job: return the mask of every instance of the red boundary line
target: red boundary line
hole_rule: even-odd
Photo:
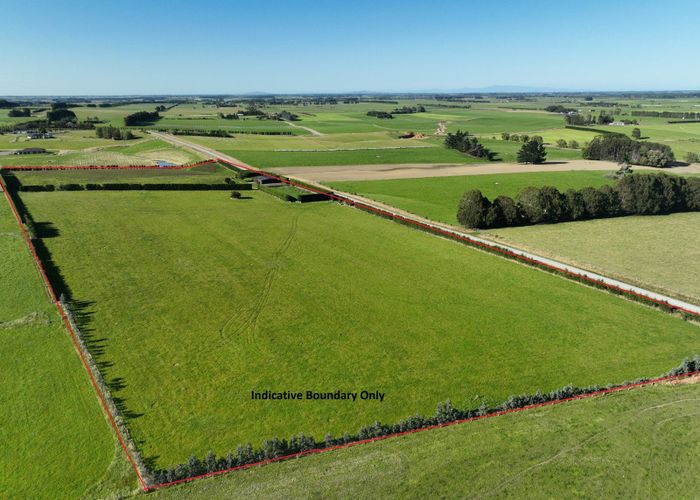
[[[18,212],[0,175],[0,186],[23,235],[51,298],[69,332],[74,345],[120,444],[137,476],[143,491],[146,492],[196,480],[309,455],[323,453],[417,433],[485,419],[597,396],[666,381],[676,380],[700,374],[700,371],[677,375],[663,376],[657,378],[570,397],[487,414],[410,430],[324,448],[318,448],[238,466],[222,470],[164,483],[149,486],[142,477],[125,443],[95,379],[80,348],[73,330],[56,296],[31,240],[25,230]],[[165,167],[149,166],[143,167],[115,166],[101,167],[97,166],[83,167],[72,166],[56,167],[19,167],[20,170],[40,169],[39,170],[146,168],[182,169],[218,161],[243,170],[252,171],[310,191],[326,195],[330,198],[398,219],[408,223],[480,246],[499,251],[507,255],[538,265],[542,265],[557,271],[566,273],[624,293],[630,293],[674,309],[682,310],[694,315],[694,312],[685,310],[634,292],[600,282],[591,278],[545,264],[499,247],[476,241],[470,238],[429,225],[340,196],[250,167],[244,167],[224,159],[218,158],[214,160],[207,160],[186,166]],[[4,168],[12,171],[18,167]]]
[[[131,169],[138,170],[150,169],[163,170],[184,170],[207,164],[215,163],[216,161],[212,159],[209,159],[189,164],[164,166],[152,165],[139,165],[131,166],[109,165],[102,166],[96,165],[83,166],[75,165],[41,166],[0,166],[0,170],[15,171],[41,171],[64,170],[127,170]]]
[[[126,446],[123,438],[118,428],[95,379],[80,348],[73,330],[68,319],[59,302],[38,256],[34,246],[25,230],[18,212],[13,201],[1,176],[0,177],[0,186],[23,235],[25,241],[30,251],[50,296],[51,300],[58,311],[69,333],[74,346],[79,355],[83,365],[88,374],[92,385],[99,398],[103,408],[108,417],[110,423],[117,436],[118,440],[138,478],[143,490],[147,491],[147,486]]]
[[[387,216],[403,222],[452,239],[460,240],[472,245],[490,250],[535,266],[542,267],[573,277],[604,288],[637,297],[664,307],[686,313],[696,317],[700,316],[697,312],[633,291],[589,277],[585,274],[581,274],[536,260],[504,248],[496,244],[490,244],[475,240],[466,235],[461,234],[428,224],[385,210],[381,209],[338,195],[333,192],[320,190],[312,186],[307,185],[254,168],[236,164],[221,158],[216,158],[219,162],[227,164],[237,169],[251,171],[303,189],[326,195],[331,199],[373,212],[383,216]]]

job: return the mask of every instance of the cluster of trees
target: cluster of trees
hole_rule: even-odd
[[[31,115],[31,110],[28,108],[13,108],[8,112],[8,116],[11,117],[30,117]]]
[[[53,109],[47,112],[47,120],[52,123],[62,122],[64,123],[69,122],[73,122],[77,121],[77,117],[73,111],[68,109],[65,107],[53,107]]]
[[[668,145],[644,141],[635,141],[622,134],[605,134],[594,138],[583,150],[583,158],[594,160],[606,160],[658,167],[667,167],[675,161],[674,153]]]
[[[390,113],[395,114],[409,114],[425,112],[427,111],[423,105],[418,105],[416,106],[404,106],[400,108],[396,108]]]
[[[151,112],[145,111],[140,111],[135,113],[128,115],[124,117],[124,124],[127,126],[132,126],[147,125],[152,123],[160,119],[161,117],[158,111]]]
[[[282,121],[298,121],[300,120],[299,116],[293,113],[284,110],[267,116],[271,119]]]
[[[517,154],[517,160],[519,163],[540,164],[546,160],[546,151],[544,146],[542,137],[538,136],[535,136],[523,144]]]
[[[567,108],[562,105],[550,105],[546,107],[545,106],[545,111],[555,113],[574,113],[578,110],[571,108]]]
[[[589,187],[578,190],[571,189],[563,193],[551,186],[526,188],[513,199],[507,196],[498,196],[491,202],[478,190],[467,191],[460,201],[457,214],[458,222],[467,227],[484,229],[489,228],[561,222],[630,215],[655,215],[686,211],[700,211],[700,178],[686,178],[664,174],[648,175],[631,174],[623,177],[613,186]]]
[[[393,119],[393,116],[390,112],[371,110],[366,113],[368,115],[366,116],[371,116],[382,119]]]
[[[445,139],[444,143],[447,148],[457,150],[475,157],[485,158],[489,161],[493,161],[495,158],[495,154],[480,144],[477,138],[469,135],[467,131],[458,130],[456,133],[448,133]]]
[[[212,473],[254,463],[374,438],[381,437],[463,420],[473,419],[500,412],[521,409],[529,406],[552,402],[614,389],[631,384],[627,382],[622,384],[609,384],[604,388],[599,386],[575,387],[570,385],[545,393],[538,391],[533,394],[513,395],[499,404],[488,405],[484,403],[475,408],[457,408],[449,400],[438,404],[433,415],[427,416],[416,414],[393,424],[384,424],[378,421],[370,425],[361,427],[356,434],[345,433],[341,436],[326,435],[322,441],[303,434],[293,435],[288,439],[275,437],[264,441],[261,448],[255,449],[252,444],[238,445],[235,452],[229,451],[224,457],[219,457],[211,450],[201,459],[193,455],[184,463],[151,472],[152,479],[161,484]],[[665,374],[667,376],[680,376],[694,373],[700,370],[700,357],[696,356],[692,359],[685,359],[682,364]],[[645,382],[649,379],[639,379],[631,383]]]
[[[96,137],[101,138],[119,140],[131,140],[137,137],[128,129],[123,130],[119,128],[111,126],[104,126],[102,127],[95,127]]]
[[[556,141],[556,143],[557,147],[561,148],[578,149],[580,146],[578,142],[579,141],[573,140],[567,141],[563,139],[560,139]]]
[[[240,114],[247,116],[262,116],[266,114],[261,110],[255,102],[251,102],[247,104],[246,108],[241,111],[240,110]]]
[[[227,114],[219,113],[218,115],[220,119],[235,120],[239,120],[239,116],[237,113]]]

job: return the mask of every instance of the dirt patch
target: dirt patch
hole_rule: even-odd
[[[700,383],[700,374],[690,376],[664,382],[665,385],[683,385]]]
[[[276,173],[317,181],[347,181],[418,178],[450,176],[519,173],[533,172],[601,170],[618,170],[618,165],[614,162],[586,160],[572,160],[545,163],[538,165],[526,165],[514,163],[460,164],[439,163],[435,164],[390,164],[337,166],[287,167],[272,169]],[[651,170],[679,174],[700,173],[700,164],[686,167],[661,168],[634,166],[632,170]]]
[[[33,312],[28,315],[24,317],[13,320],[8,321],[0,322],[0,329],[6,329],[23,326],[30,324],[41,324],[46,325],[50,324],[50,319],[46,313],[42,312]]]

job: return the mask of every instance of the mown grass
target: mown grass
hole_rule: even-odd
[[[135,489],[135,476],[128,466],[103,414],[100,405],[60,318],[49,301],[29,253],[3,196],[0,202],[0,330],[0,351],[2,355],[0,366],[0,469],[0,495],[9,498],[77,498],[89,491],[127,492]]]
[[[338,181],[330,183],[333,188],[367,197],[437,221],[452,224],[457,223],[456,216],[458,203],[465,191],[478,188],[489,200],[501,195],[514,197],[526,187],[547,185],[554,186],[563,191],[570,188],[577,189],[590,186],[596,187],[614,182],[606,177],[607,171],[560,171],[558,172],[535,172],[504,174],[474,175],[425,178],[358,181]]]
[[[578,497],[594,498],[629,497],[686,497],[695,488],[700,460],[700,430],[695,421],[700,408],[700,385],[649,387],[450,427],[238,472],[215,478],[160,490],[152,495],[156,498],[380,498],[416,498],[515,497],[542,498]]]
[[[606,274],[620,277],[668,293],[700,303],[700,214],[696,213],[680,213],[663,216],[639,216],[513,228],[506,228],[488,231],[493,235],[512,244],[529,248]]]
[[[569,383],[584,385],[655,375],[700,349],[700,331],[694,324],[607,294],[332,203],[286,204],[266,194],[253,191],[251,200],[229,200],[227,193],[98,192],[26,193],[23,197],[37,221],[51,221],[61,234],[45,241],[89,321],[86,325],[107,379],[130,412],[129,425],[145,456],[160,468],[212,449],[219,455],[247,440],[259,446],[262,439],[302,432],[322,438],[325,433],[341,434],[377,420],[392,422],[417,412],[432,413],[437,402],[451,398],[456,405],[471,406],[503,400],[510,394],[553,389]],[[386,393],[385,402],[252,402],[251,390],[281,390],[379,390]]]

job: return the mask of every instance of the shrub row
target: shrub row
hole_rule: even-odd
[[[241,184],[231,183],[216,184],[192,183],[148,183],[144,184],[136,183],[104,183],[100,184],[92,183],[83,184],[69,183],[67,184],[60,184],[56,186],[52,184],[40,185],[20,185],[17,190],[27,192],[79,191],[88,190],[88,191],[101,190],[113,191],[118,190],[151,190],[184,191],[219,190],[251,190],[253,185],[246,183]]]
[[[566,386],[548,393],[537,392],[533,394],[511,396],[502,403],[490,406],[483,404],[479,407],[462,409],[455,407],[449,400],[438,404],[435,412],[432,416],[414,415],[393,424],[385,424],[378,422],[360,428],[356,434],[345,433],[341,436],[333,436],[328,433],[322,441],[304,434],[293,435],[288,439],[275,437],[264,441],[261,447],[256,449],[250,443],[238,446],[235,452],[230,451],[223,457],[217,457],[212,450],[202,459],[192,455],[187,462],[163,469],[152,471],[151,475],[160,484],[195,477],[203,474],[212,473],[267,460],[372,439],[486,416],[508,411],[522,409],[530,406],[556,402],[579,396],[594,394],[602,390],[615,390],[632,384],[647,382],[651,379],[641,378],[635,381],[608,385],[604,388],[597,386],[582,387]],[[682,364],[661,376],[682,376],[700,371],[700,357],[696,356],[692,359],[685,359]]]
[[[491,202],[478,190],[467,191],[459,202],[457,217],[459,222],[467,227],[480,229],[545,223],[551,223],[628,215],[655,215],[675,212],[700,210],[700,178],[686,178],[661,174],[644,175],[632,174],[623,177],[613,186],[603,186],[597,189],[590,187],[561,193],[557,188],[549,186],[527,188],[519,193],[514,200],[507,196],[498,196]]]

